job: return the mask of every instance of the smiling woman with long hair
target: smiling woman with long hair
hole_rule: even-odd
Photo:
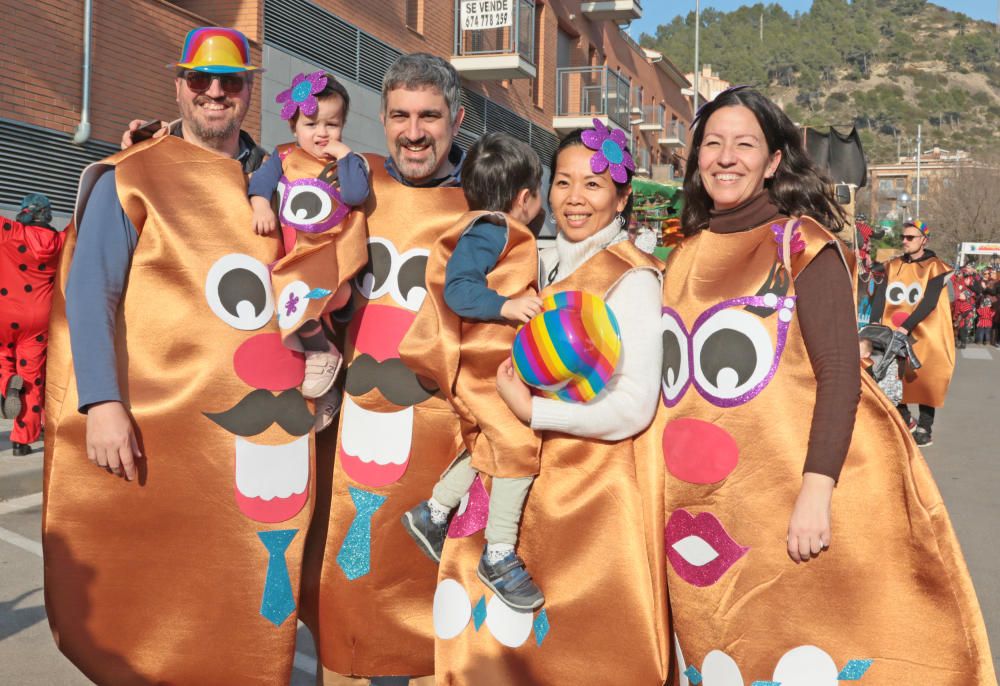
[[[870,673],[864,684],[995,684],[988,643],[975,594],[938,491],[919,452],[891,404],[861,369],[850,274],[838,240],[831,234],[845,223],[828,182],[806,156],[798,130],[776,105],[751,88],[738,87],[721,94],[697,113],[685,179],[684,240],[671,254],[664,280],[662,405],[650,434],[665,464],[665,550],[678,671],[696,684],[695,673],[707,683],[775,682],[832,685]]]

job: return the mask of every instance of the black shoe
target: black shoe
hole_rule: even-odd
[[[928,447],[934,444],[933,443],[931,432],[922,427],[918,427],[913,433],[916,444],[920,447]]]
[[[430,507],[428,501],[423,501],[402,516],[401,521],[409,534],[427,556],[435,562],[440,563],[444,543],[447,533],[448,523],[438,524],[432,520]]]
[[[506,605],[517,612],[531,612],[544,604],[544,596],[527,572],[523,561],[513,551],[495,564],[489,564],[487,551],[485,548],[477,570],[479,579]]]
[[[16,442],[12,442],[12,454],[15,456],[23,456],[31,454],[33,450],[30,444],[25,444]]]
[[[22,409],[21,392],[24,382],[22,378],[18,375],[14,375],[10,379],[6,390],[0,402],[0,415],[7,419],[16,419]]]

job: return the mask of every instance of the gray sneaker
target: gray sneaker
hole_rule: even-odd
[[[928,447],[934,444],[933,443],[931,432],[922,427],[918,427],[913,434],[916,444],[920,447]]]
[[[438,524],[434,523],[431,517],[431,512],[428,501],[423,501],[402,516],[401,521],[406,530],[425,554],[435,562],[440,563],[442,551],[448,528],[448,523]]]
[[[22,378],[18,375],[14,375],[10,379],[6,390],[0,402],[0,414],[3,418],[10,419],[16,419],[22,409],[21,392],[24,382]]]
[[[485,548],[477,570],[479,579],[506,605],[517,612],[531,612],[544,604],[544,596],[527,572],[523,561],[513,551],[495,564],[489,563],[486,549]]]

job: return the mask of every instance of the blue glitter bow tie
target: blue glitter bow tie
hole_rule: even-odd
[[[280,626],[295,610],[296,606],[291,585],[285,554],[287,548],[296,534],[297,530],[258,531],[258,536],[268,551],[269,555],[266,577],[260,612],[267,619],[276,626]]]
[[[366,575],[370,572],[371,558],[371,519],[387,497],[352,487],[348,488],[357,513],[349,529],[336,559],[338,564],[350,581]]]

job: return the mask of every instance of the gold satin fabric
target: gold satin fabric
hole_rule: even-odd
[[[304,587],[305,593],[303,618],[314,632],[323,666],[344,675],[425,675],[434,673],[431,609],[436,573],[435,565],[420,552],[400,522],[402,514],[430,495],[433,485],[463,448],[458,420],[447,401],[438,393],[409,406],[391,402],[377,386],[358,395],[350,392],[355,385],[404,382],[413,372],[399,371],[398,344],[420,307],[426,292],[424,281],[426,258],[433,244],[468,209],[460,188],[412,188],[399,183],[386,174],[383,157],[367,154],[373,187],[365,210],[369,235],[369,262],[352,281],[355,311],[343,346],[347,385],[337,436],[320,433],[318,450],[321,478],[332,469],[332,486],[328,518],[318,511],[311,537]],[[350,489],[386,498],[371,518],[369,571],[352,581],[337,560],[357,513]],[[375,372],[358,362],[364,354],[380,362]]]
[[[607,442],[548,432],[543,437],[542,468],[527,497],[517,549],[547,599],[541,611],[517,614],[495,599],[475,573],[485,544],[483,533],[446,540],[439,576],[439,595],[458,584],[473,609],[482,601],[487,611],[480,626],[471,618],[453,638],[439,635],[436,645],[437,684],[452,686],[483,686],[589,684],[625,684],[640,686],[660,686],[667,677],[664,643],[663,575],[653,568],[649,531],[659,531],[662,520],[649,520],[650,503],[662,502],[662,490],[655,491],[659,482],[643,479],[648,462],[640,464],[631,439]],[[630,269],[660,269],[660,264],[625,242],[598,253],[567,278],[542,292],[543,297],[562,290],[582,290],[603,295]],[[439,600],[443,628],[461,616],[463,601],[451,594],[449,601]],[[548,634],[534,630],[548,620]]]
[[[540,437],[516,417],[496,392],[496,370],[509,357],[516,330],[512,324],[463,320],[448,307],[444,299],[446,266],[460,238],[477,219],[490,213],[471,212],[466,214],[437,241],[429,257],[427,272],[428,296],[400,348],[400,357],[414,373],[430,378],[444,393],[459,416],[466,448],[472,457],[472,467],[485,474],[512,478],[532,476],[539,472]],[[506,298],[537,293],[538,258],[535,240],[529,229],[507,215],[495,215],[507,225],[507,242],[494,268],[486,277],[487,286]],[[487,440],[477,440],[482,432]]]
[[[910,371],[903,377],[903,403],[916,403],[937,407],[943,407],[955,364],[955,344],[950,302],[946,290],[942,290],[935,308],[911,333],[915,339],[914,351],[923,366],[918,370]],[[908,263],[897,257],[886,262],[887,284],[886,299],[882,323],[895,329],[892,318],[897,312],[904,312],[907,317],[919,303],[912,305],[904,300],[895,304],[889,301],[889,290],[895,282],[902,284],[905,292],[917,285],[924,294],[930,280],[952,271],[950,266],[937,257],[922,262]]]
[[[312,509],[310,478],[301,510],[284,521],[263,524],[242,513],[235,498],[235,437],[202,414],[227,411],[253,389],[234,372],[234,352],[259,334],[279,335],[273,316],[254,330],[239,330],[219,319],[209,307],[206,293],[209,270],[219,258],[239,252],[243,265],[257,264],[261,293],[266,292],[267,265],[279,256],[280,241],[253,235],[244,177],[239,164],[169,136],[113,156],[101,164],[113,168],[122,205],[140,233],[118,318],[119,380],[142,450],[137,483],[117,478],[88,462],[85,447],[85,415],[80,413],[65,311],[65,286],[76,240],[72,228],[60,267],[51,323],[45,447],[43,536],[46,610],[58,648],[88,677],[99,684],[281,684],[290,679],[296,634],[295,612],[276,627],[260,613],[269,555],[257,533],[292,529],[296,532],[284,555],[296,599],[302,550]],[[271,458],[305,463],[312,474],[312,437],[291,435],[274,423],[265,430],[244,440],[273,449]]]
[[[655,445],[665,464],[666,547],[683,561],[666,561],[673,624],[676,675],[693,666],[710,683],[790,681],[789,672],[776,671],[780,661],[800,660],[800,683],[832,684],[853,659],[874,661],[859,682],[876,686],[996,684],[985,630],[975,593],[944,505],[928,468],[896,411],[867,374],[863,374],[854,436],[832,503],[832,544],[809,563],[795,564],[786,551],[787,527],[801,483],[817,385],[795,316],[789,318],[785,347],[772,380],[755,397],[729,408],[711,402],[693,385],[677,395],[675,407],[661,406],[643,446]],[[773,231],[767,224],[743,233],[717,234],[704,231],[674,249],[665,272],[664,303],[678,313],[696,342],[695,320],[721,301],[757,294],[779,262]],[[736,305],[723,311],[729,318],[721,328],[702,321],[716,333],[737,330],[777,346],[778,313],[762,317]],[[791,258],[792,273],[798,275],[820,249],[835,239],[812,220],[804,219],[800,232],[806,248]],[[698,370],[712,382],[710,370],[736,364],[733,344],[720,355],[702,333]],[[685,435],[686,445],[662,437],[677,437],[682,423],[703,422]],[[669,523],[675,515],[682,524],[671,534]],[[795,294],[793,282],[778,303]],[[678,376],[670,374],[670,387],[676,393]]]
[[[367,260],[367,236],[364,211],[353,208],[344,220],[321,233],[295,231],[295,243],[292,251],[277,262],[272,268],[272,281],[280,312],[295,311],[294,316],[284,315],[279,322],[286,345],[294,349],[302,349],[296,337],[290,336],[306,321],[319,319],[340,287],[362,268]],[[289,181],[318,178],[328,163],[314,157],[294,144],[278,146],[279,155],[285,154],[282,160],[283,175]],[[330,291],[327,295],[316,297],[316,288]],[[289,304],[286,294],[294,294],[295,300]],[[329,195],[331,204],[337,204],[337,200]]]

